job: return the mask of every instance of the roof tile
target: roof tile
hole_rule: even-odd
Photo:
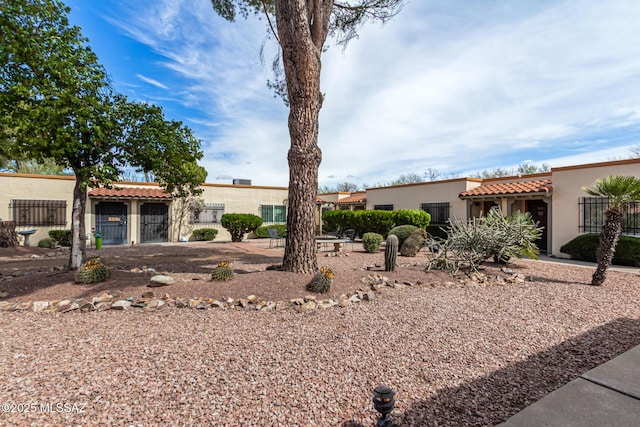
[[[465,191],[460,193],[459,197],[463,198],[477,196],[493,196],[512,195],[536,193],[551,193],[552,189],[552,182],[549,178],[544,180],[532,181],[524,181],[482,185],[473,189]]]
[[[334,203],[339,204],[354,204],[365,203],[366,201],[366,193],[355,193],[345,198],[340,199],[334,202]]]
[[[146,188],[126,187],[124,188],[98,188],[94,189],[89,192],[89,197],[128,198],[126,199],[135,198],[142,198],[147,199],[151,198],[156,199],[169,199],[173,197],[170,194],[159,188]]]

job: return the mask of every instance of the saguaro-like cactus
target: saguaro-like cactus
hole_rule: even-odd
[[[395,271],[396,261],[398,250],[399,241],[397,236],[393,235],[389,235],[386,240],[385,249],[385,271]]]

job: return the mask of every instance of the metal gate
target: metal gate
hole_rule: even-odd
[[[117,245],[127,243],[127,206],[121,202],[101,202],[96,205],[96,231],[102,234],[104,244]]]
[[[141,206],[141,242],[145,243],[150,242],[164,242],[168,241],[168,206],[163,203],[146,203]]]

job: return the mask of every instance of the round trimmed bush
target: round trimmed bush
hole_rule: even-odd
[[[374,232],[364,233],[362,240],[363,246],[366,252],[373,253],[378,252],[382,243],[384,239],[382,235]]]
[[[249,214],[229,213],[227,214],[223,214],[221,218],[221,225],[228,230],[231,235],[233,243],[242,241],[244,234],[252,232],[262,225],[262,218],[253,214]]]
[[[219,230],[212,228],[203,228],[201,229],[197,229],[192,232],[191,240],[196,241],[209,241],[214,240]]]
[[[38,243],[38,247],[43,248],[52,248],[53,246],[53,242],[50,240],[52,239],[44,238],[46,239],[41,239]]]

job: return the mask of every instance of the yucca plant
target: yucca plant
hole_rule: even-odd
[[[76,276],[76,283],[88,284],[101,282],[107,279],[110,275],[110,271],[107,265],[101,262],[100,257],[92,257],[81,267]]]
[[[328,268],[322,267],[319,272],[314,275],[311,281],[307,284],[306,289],[311,292],[320,293],[327,293],[330,289],[332,281],[335,276],[333,271]]]
[[[217,266],[213,270],[211,276],[211,280],[221,281],[225,281],[233,279],[234,273],[230,266],[229,262],[225,260],[219,262]]]

